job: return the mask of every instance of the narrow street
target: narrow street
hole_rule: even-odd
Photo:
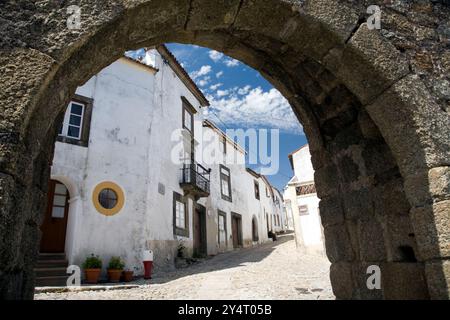
[[[34,298],[40,300],[49,299],[116,299],[120,300],[131,299],[314,299],[334,299],[329,280],[329,263],[325,257],[298,254],[296,250],[293,235],[280,236],[278,241],[257,247],[221,254],[175,272],[166,273],[157,275],[149,282],[138,280],[132,283],[140,286],[135,288],[100,291],[78,291],[55,293],[37,293]]]

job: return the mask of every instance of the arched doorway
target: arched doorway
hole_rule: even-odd
[[[253,215],[252,222],[252,239],[254,242],[258,242],[259,240],[258,229],[258,225],[257,218],[254,216]]]
[[[447,217],[449,192],[446,184],[450,163],[450,117],[442,101],[432,88],[435,80],[447,72],[422,73],[416,59],[424,48],[414,34],[404,34],[415,28],[398,28],[395,24],[387,26],[388,30],[417,42],[417,46],[403,46],[385,37],[378,30],[369,30],[364,20],[366,8],[361,1],[352,6],[346,1],[305,1],[294,5],[286,1],[232,1],[219,4],[208,1],[181,2],[173,1],[116,2],[107,6],[95,1],[83,1],[83,28],[77,31],[69,30],[64,20],[48,20],[56,25],[45,29],[32,23],[19,5],[8,4],[4,20],[12,26],[24,22],[21,28],[12,28],[0,57],[3,80],[0,85],[1,101],[7,111],[2,118],[0,195],[2,199],[2,272],[0,281],[2,297],[31,298],[33,290],[32,266],[35,259],[30,252],[37,251],[40,214],[44,211],[40,204],[46,193],[51,155],[57,131],[55,126],[76,87],[123,54],[125,50],[167,42],[189,43],[206,46],[225,53],[257,69],[289,100],[309,139],[314,167],[328,257],[332,263],[331,279],[336,296],[340,298],[449,297],[449,254]],[[366,265],[380,264],[384,276],[383,291],[371,291],[366,288]],[[428,13],[439,22],[449,18],[450,7],[431,3],[436,8]],[[63,9],[56,3],[35,9],[43,16],[59,17]],[[410,245],[418,262],[405,261],[401,249]],[[397,21],[395,9],[383,5],[383,15]],[[444,43],[432,40],[440,48],[445,51]]]
[[[61,182],[54,180],[50,180],[49,184],[47,208],[41,228],[42,234],[40,244],[40,253],[63,253],[65,249],[66,234],[69,211],[69,202],[70,196],[67,187]]]

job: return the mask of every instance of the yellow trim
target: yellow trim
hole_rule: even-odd
[[[92,200],[95,207],[97,211],[106,216],[111,216],[116,214],[122,209],[124,205],[125,199],[124,193],[120,187],[120,186],[113,182],[106,181],[98,184],[94,189],[92,196]],[[107,209],[102,206],[99,201],[99,196],[100,192],[105,189],[110,189],[114,191],[117,195],[117,203],[115,207],[111,209]]]

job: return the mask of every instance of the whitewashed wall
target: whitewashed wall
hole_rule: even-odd
[[[316,193],[312,194],[302,195],[297,196],[296,191],[297,186],[305,185],[314,183],[314,170],[312,166],[308,144],[292,154],[292,158],[295,175],[288,184],[284,193],[285,205],[290,206],[292,211],[297,247],[309,253],[324,255],[324,245],[323,234],[319,211],[319,199]],[[309,215],[300,215],[299,206],[307,206]]]

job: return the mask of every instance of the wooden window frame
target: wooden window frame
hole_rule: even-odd
[[[222,136],[221,139],[221,143],[223,147],[223,150],[222,151],[225,156],[227,153],[227,140],[225,136]]]
[[[227,201],[232,202],[231,177],[231,173],[230,169],[221,164],[219,169],[220,185],[221,197],[222,199]],[[223,174],[222,173],[222,169],[226,170],[228,173],[228,188],[229,196],[223,194],[222,183],[223,178],[224,176],[227,177]]]
[[[81,129],[81,134],[79,139],[65,136],[61,135],[58,135],[56,140],[60,142],[65,143],[76,145],[84,147],[88,147],[89,143],[90,129],[91,122],[93,109],[93,99],[83,96],[75,94],[70,103],[66,108],[64,114],[60,115],[60,119],[58,123],[62,126],[63,124],[64,118],[67,111],[72,102],[84,105],[83,115],[82,117],[80,131]],[[61,127],[58,127],[58,133]]]
[[[189,237],[189,218],[188,207],[186,199],[180,194],[174,191],[173,194],[173,231],[174,235],[176,235],[184,237]],[[185,226],[185,228],[181,228],[177,226],[176,221],[176,206],[177,202],[180,202],[184,204]]]
[[[224,222],[225,238],[225,246],[227,249],[228,245],[228,238],[227,221],[227,216],[226,212],[222,211],[223,210],[218,210],[218,243],[220,247],[220,227],[219,220],[221,216],[224,218]]]
[[[181,97],[182,101],[182,128],[186,129],[187,131],[191,133],[192,136],[194,136],[194,114],[198,112],[195,109],[185,97]],[[187,128],[185,125],[185,119],[186,111],[187,111],[191,118],[191,129]]]
[[[182,103],[182,128],[186,130],[190,133],[191,139],[191,150],[190,154],[191,162],[194,162],[195,158],[195,152],[194,123],[194,116],[197,112],[196,110],[188,100],[183,96],[181,97]],[[186,111],[187,111],[191,118],[191,129],[187,128],[185,125],[185,119]]]

